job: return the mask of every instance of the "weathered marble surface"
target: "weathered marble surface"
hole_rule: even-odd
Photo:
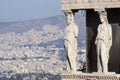
[[[66,12],[66,16],[67,24],[68,24],[65,30],[64,35],[64,46],[67,57],[67,66],[68,64],[67,68],[68,66],[68,71],[72,72],[76,72],[77,70],[77,64],[76,60],[77,54],[77,44],[78,30],[78,26],[75,24],[74,19],[74,14],[71,12],[67,13]]]
[[[93,74],[89,73],[77,73],[73,74],[67,73],[62,73],[64,74],[60,74],[61,78],[61,80],[120,80],[120,75],[118,74],[112,74],[114,73],[110,74],[112,73],[109,74],[97,73],[91,73]]]
[[[112,30],[111,26],[108,22],[107,15],[106,11],[103,12],[103,11],[99,12],[98,12],[101,22],[101,24],[99,24],[98,29],[98,31],[95,43],[97,47],[97,66],[98,72],[102,72],[107,73],[108,71],[108,67],[109,53],[110,49],[112,45]]]

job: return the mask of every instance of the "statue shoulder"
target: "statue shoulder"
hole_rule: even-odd
[[[109,27],[112,27],[111,24],[108,24]]]
[[[99,24],[98,28],[99,26],[103,26],[103,24]]]
[[[74,24],[74,26],[78,27],[78,25]]]
[[[103,28],[103,24],[99,24],[98,26],[98,30],[102,29]]]

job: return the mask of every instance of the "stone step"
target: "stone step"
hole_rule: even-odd
[[[101,73],[78,73],[80,74],[76,73],[62,73],[61,75],[60,73],[61,79],[62,80],[120,80],[120,74],[111,73],[107,74]]]

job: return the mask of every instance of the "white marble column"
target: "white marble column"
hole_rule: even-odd
[[[109,54],[110,49],[112,45],[112,28],[108,21],[107,16],[107,12],[105,11],[99,11],[98,13],[100,18],[101,24],[99,24],[98,28],[97,32],[98,31],[95,43],[97,47],[96,50],[97,48],[97,66],[98,72],[104,73],[108,73],[108,68]]]
[[[77,43],[78,31],[78,27],[75,23],[74,17],[74,13],[72,11],[70,12],[65,12],[66,17],[67,27],[65,28],[64,35],[64,44],[65,52],[67,56],[67,65],[68,63],[67,67],[69,72],[76,72],[77,70],[77,64],[76,60],[77,54]]]

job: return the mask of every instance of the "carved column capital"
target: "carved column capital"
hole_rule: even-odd
[[[67,25],[74,24],[75,24],[74,16],[74,12],[70,11],[68,12],[64,12],[64,13],[66,17]]]
[[[110,24],[108,23],[107,12],[106,11],[98,11],[99,16],[100,20],[102,23],[105,23]]]

